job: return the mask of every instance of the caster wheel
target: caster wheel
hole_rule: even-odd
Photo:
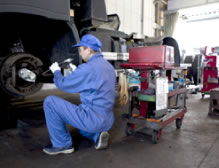
[[[125,131],[126,135],[129,136],[134,135],[134,125],[129,123],[127,123]]]
[[[157,144],[158,142],[158,137],[159,139],[158,135],[158,131],[154,130],[152,134],[152,142],[153,144]]]
[[[181,128],[182,123],[182,119],[176,119],[176,128],[179,129]]]

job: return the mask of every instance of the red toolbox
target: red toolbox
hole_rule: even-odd
[[[175,65],[174,64],[174,48],[170,46],[162,45],[158,46],[152,46],[136,48],[131,48],[129,52],[129,64],[140,64],[155,65],[160,66],[164,68]]]

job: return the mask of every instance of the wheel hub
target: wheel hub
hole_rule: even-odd
[[[34,82],[29,82],[19,77],[19,70],[25,68],[33,72],[37,75],[41,73],[42,71],[42,65],[43,65],[42,61],[38,58],[30,54],[22,53],[18,53],[20,54],[15,54],[8,57],[6,59],[2,65],[0,69],[0,85],[3,90],[4,91],[8,94],[14,96],[26,96],[32,94],[36,92],[42,87],[42,83]]]

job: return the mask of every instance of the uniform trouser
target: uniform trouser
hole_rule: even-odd
[[[93,128],[92,130],[93,124],[89,121],[93,119],[89,119],[89,115],[87,115],[85,110],[81,109],[80,107],[69,102],[61,98],[54,96],[48,96],[45,100],[43,105],[45,114],[46,122],[50,137],[51,142],[53,146],[54,147],[58,147],[71,146],[72,144],[72,139],[70,134],[66,129],[66,125],[64,124],[68,124],[74,127],[79,129],[81,135],[86,137],[91,140],[92,140],[96,143],[100,134],[100,132],[95,132]]]

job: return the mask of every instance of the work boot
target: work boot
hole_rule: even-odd
[[[73,152],[74,152],[74,148],[72,146],[60,147],[54,147],[52,145],[44,147],[43,152],[49,155],[55,155],[63,153],[64,154],[69,154]]]
[[[109,133],[105,131],[103,132],[101,132],[101,133],[98,140],[97,145],[96,144],[95,149],[100,150],[100,149],[104,149],[108,147]]]

